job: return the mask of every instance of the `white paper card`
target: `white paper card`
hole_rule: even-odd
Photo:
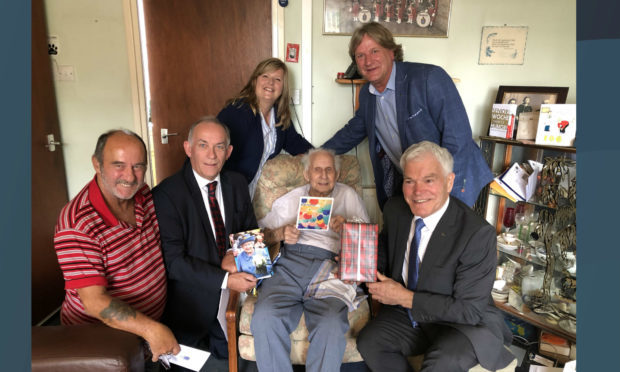
[[[229,292],[228,288],[226,288],[221,290],[221,292],[218,310],[217,317],[219,323],[222,329],[226,339],[228,341],[227,329],[226,320],[226,311],[229,298]]]
[[[542,104],[540,108],[540,113],[535,144],[569,147],[573,146],[576,138],[576,104]]]
[[[194,348],[184,345],[180,344],[181,351],[176,355],[171,355],[167,356],[169,362],[194,371],[199,371],[206,362],[210,356],[209,352]]]

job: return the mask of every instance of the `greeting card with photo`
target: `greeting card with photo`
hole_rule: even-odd
[[[263,243],[264,237],[261,229],[255,229],[253,230],[245,231],[229,235],[230,242],[238,271],[246,272],[252,274],[259,279],[268,278],[273,275],[273,266],[267,246]]]

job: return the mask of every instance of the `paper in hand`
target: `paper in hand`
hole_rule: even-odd
[[[159,358],[165,366],[171,363],[176,364],[182,367],[190,369],[194,371],[199,371],[205,363],[210,356],[209,352],[194,348],[184,345],[180,344],[181,351],[176,355],[161,355]]]

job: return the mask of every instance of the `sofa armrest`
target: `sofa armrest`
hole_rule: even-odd
[[[139,336],[123,331],[112,328],[102,323],[94,324],[67,326],[32,326],[32,354],[31,363],[32,371],[61,371],[65,372],[82,371],[144,371],[145,359],[142,340]]]

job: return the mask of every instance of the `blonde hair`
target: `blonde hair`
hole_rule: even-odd
[[[276,100],[275,104],[277,107],[276,117],[280,120],[275,126],[282,126],[283,129],[287,129],[291,124],[291,115],[289,105],[290,99],[288,81],[288,70],[286,64],[278,58],[269,58],[260,62],[256,67],[247,83],[237,96],[227,101],[226,105],[232,104],[240,107],[244,102],[248,104],[255,115],[260,111],[258,99],[256,95],[256,85],[258,77],[264,73],[275,71],[280,69],[283,71],[282,90],[280,97]]]

